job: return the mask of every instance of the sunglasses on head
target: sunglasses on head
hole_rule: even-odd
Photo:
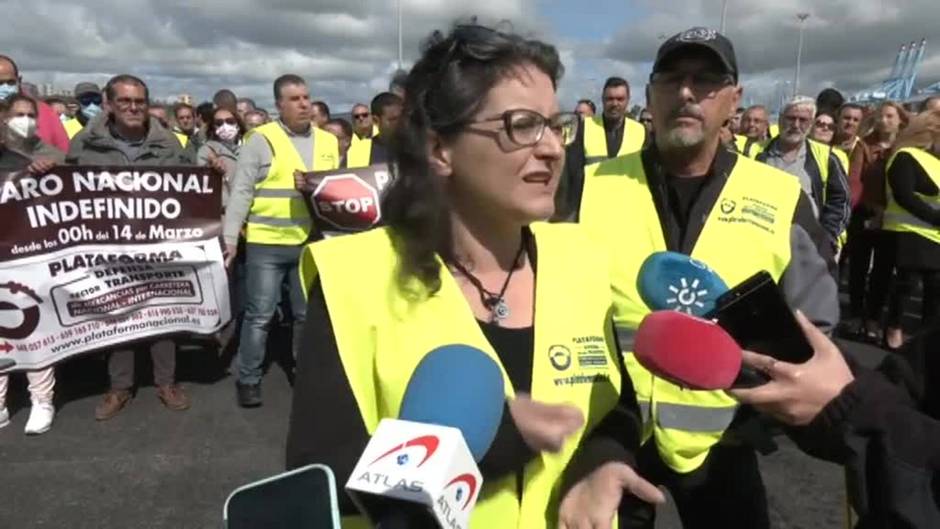
[[[234,118],[226,118],[224,119],[215,119],[214,121],[214,125],[216,126],[220,126],[224,124],[233,125],[237,125],[237,120]]]

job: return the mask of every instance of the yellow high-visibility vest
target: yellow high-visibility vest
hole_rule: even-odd
[[[618,402],[621,381],[617,348],[609,318],[610,289],[603,249],[594,246],[578,224],[537,224],[532,226],[538,257],[534,318],[534,350],[517,352],[533,355],[531,397],[545,403],[566,403],[580,408],[586,419],[585,425],[568,438],[559,453],[540,453],[526,466],[523,474],[485,482],[470,521],[470,529],[543,529],[556,528],[561,477],[581,441]],[[341,361],[367,431],[372,434],[382,418],[397,418],[407,383],[425,353],[447,344],[466,344],[482,350],[503,368],[498,356],[486,339],[456,280],[442,262],[440,291],[428,297],[420,284],[404,293],[399,282],[399,260],[387,227],[325,240],[308,245],[301,256],[300,272],[305,293],[318,277],[325,298]],[[343,528],[368,527],[362,517],[346,517]],[[506,398],[514,397],[513,387],[503,370]]]
[[[602,115],[583,119],[584,127],[584,138],[585,166],[590,165],[608,159],[608,151],[607,140]],[[639,151],[643,147],[646,136],[646,130],[643,125],[629,118],[624,118],[624,126],[623,139],[616,156],[622,156]]]
[[[894,197],[889,180],[887,187],[887,201],[883,229],[895,232],[908,232],[917,234],[936,244],[940,244],[940,228],[917,218],[897,203]],[[924,170],[934,184],[940,186],[940,160],[932,154],[922,149],[910,147],[900,149],[892,155],[887,164],[889,170],[899,152],[905,152],[912,156],[915,160]],[[940,197],[917,194],[920,199],[935,208],[940,208]]]
[[[177,132],[174,131],[173,133],[178,140],[181,146],[185,149],[187,146],[189,142],[189,137],[183,133]]]
[[[756,159],[757,155],[762,152],[766,143],[754,140],[742,135],[735,135],[735,144],[739,153],[751,159]]]
[[[704,225],[691,256],[713,268],[728,285],[736,285],[760,270],[766,270],[778,282],[790,260],[790,231],[793,217],[802,189],[797,179],[768,165],[737,155],[736,163]],[[638,293],[637,278],[642,263],[651,253],[668,250],[639,152],[628,156],[607,161],[586,173],[579,220],[610,253],[615,325],[622,348],[627,349],[641,321],[650,311]],[[662,461],[677,472],[687,473],[699,468],[732,421],[737,409],[737,402],[723,391],[698,391],[686,390],[654,376],[639,364],[632,353],[625,352],[625,362],[644,415],[644,436],[653,438]],[[629,229],[624,229],[624,212],[629,212]]]
[[[338,168],[339,160],[338,139],[330,133],[311,127],[314,138],[313,166],[308,168],[279,122],[272,122],[256,128],[254,132],[262,134],[271,148],[272,156],[270,168],[265,178],[255,186],[255,194],[248,217],[246,240],[250,243],[281,245],[300,245],[307,241],[313,224],[302,194],[295,189],[294,171],[299,170],[303,172],[332,170]]]
[[[368,138],[352,142],[347,152],[347,157],[346,164],[347,168],[352,168],[367,167],[370,163],[372,146],[373,142],[372,138]]]
[[[66,133],[69,139],[70,140],[82,130],[83,126],[80,121],[76,118],[71,118],[63,123]]]

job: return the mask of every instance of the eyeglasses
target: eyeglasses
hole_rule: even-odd
[[[705,94],[710,97],[725,87],[730,86],[734,84],[734,78],[731,74],[706,71],[694,72],[662,71],[651,74],[650,79],[650,84],[658,88],[667,89],[677,89],[686,79],[690,79],[690,84],[694,92],[701,94]]]
[[[0,85],[14,86],[18,83],[16,79],[8,79],[6,80],[0,80]]]
[[[129,109],[132,105],[140,108],[146,108],[148,105],[148,100],[144,98],[130,98],[123,97],[114,99],[114,105],[118,108],[124,110]]]
[[[102,96],[98,94],[87,94],[78,97],[77,100],[81,106],[88,106],[92,104],[101,105],[103,100]]]
[[[358,120],[365,119],[369,117],[369,113],[360,113],[358,114],[353,114],[353,117]]]
[[[639,123],[644,124],[650,124],[652,123],[652,119],[650,118],[641,118],[640,120],[639,118]]]
[[[218,127],[219,126],[226,124],[231,125],[237,125],[238,123],[236,119],[234,118],[227,118],[223,119],[215,119],[214,122],[214,126]]]
[[[834,130],[835,126],[833,122],[828,122],[816,121],[814,125],[815,129],[828,130]]]
[[[559,113],[550,117],[546,117],[534,111],[526,109],[512,109],[504,112],[498,117],[488,118],[469,122],[468,124],[502,121],[510,141],[523,147],[536,145],[542,139],[546,128],[551,129],[565,146],[570,145],[574,140],[577,133],[579,118],[577,114],[569,112]]]

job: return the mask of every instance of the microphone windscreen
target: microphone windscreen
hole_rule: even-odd
[[[704,263],[678,252],[657,252],[650,255],[643,263],[637,277],[637,286],[640,297],[651,310],[675,310],[698,316],[703,316],[714,310],[717,298],[729,289],[718,274]]]
[[[407,385],[399,415],[399,419],[452,427],[460,430],[475,460],[479,462],[491,445],[501,422],[505,401],[503,373],[494,360],[480,349],[463,344],[452,344],[435,348],[420,361]]]
[[[730,388],[741,370],[742,356],[740,347],[728,333],[714,322],[676,311],[659,311],[648,314],[641,323],[635,336],[634,353],[638,362],[655,375],[687,388],[699,390],[718,390]]]

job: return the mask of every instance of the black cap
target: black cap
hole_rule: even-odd
[[[730,74],[734,75],[735,83],[738,79],[738,71],[734,49],[731,41],[715,30],[702,27],[695,27],[679,33],[669,38],[660,46],[653,64],[652,73],[659,71],[664,60],[682,50],[692,48],[699,48],[707,50],[713,53]]]

